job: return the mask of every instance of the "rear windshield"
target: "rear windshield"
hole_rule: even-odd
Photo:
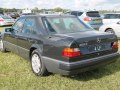
[[[87,16],[92,17],[100,17],[100,15],[98,11],[89,11],[91,12],[87,12]]]
[[[3,15],[0,15],[1,18],[6,19],[13,19],[9,16]]]
[[[73,11],[72,10],[71,15],[80,16],[84,13],[83,12]]]
[[[44,18],[43,21],[45,25],[45,26],[49,31],[51,33],[72,33],[85,31],[89,30],[93,30],[92,29],[77,18],[75,17],[51,17],[47,18]]]
[[[120,14],[105,14],[104,17],[104,19],[120,19]]]

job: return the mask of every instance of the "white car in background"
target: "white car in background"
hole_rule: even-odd
[[[99,27],[103,25],[101,16],[100,15],[98,11],[70,11],[65,13],[66,14],[75,15],[76,16],[83,21],[88,25],[93,28],[95,29],[99,29]]]
[[[15,21],[15,19],[14,19],[9,16],[4,15],[0,15],[0,26],[13,25]]]
[[[120,13],[106,13],[105,15],[104,13],[103,24],[107,24],[116,23],[120,21]]]
[[[105,24],[100,27],[99,30],[99,31],[104,32],[112,33],[116,35],[117,35],[117,36],[120,40],[120,21],[119,21],[115,23],[113,23]]]

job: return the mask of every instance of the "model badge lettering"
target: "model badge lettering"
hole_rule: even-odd
[[[79,44],[79,46],[87,46],[89,44],[87,43],[81,43],[83,44]]]

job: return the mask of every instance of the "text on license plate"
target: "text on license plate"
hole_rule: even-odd
[[[111,47],[111,45],[110,44],[106,45],[105,44],[101,45],[94,45],[89,47],[89,51],[92,52],[101,51],[106,49],[110,49]]]

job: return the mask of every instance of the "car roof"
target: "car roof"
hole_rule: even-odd
[[[75,10],[71,11],[67,11],[70,12],[83,12],[85,11],[80,11]]]
[[[120,14],[120,13],[103,13],[106,14]]]
[[[73,10],[71,11],[67,11],[70,12],[100,12],[96,10]]]
[[[21,17],[77,17],[73,15],[60,14],[35,14],[37,15],[34,14],[32,15],[26,15]]]

